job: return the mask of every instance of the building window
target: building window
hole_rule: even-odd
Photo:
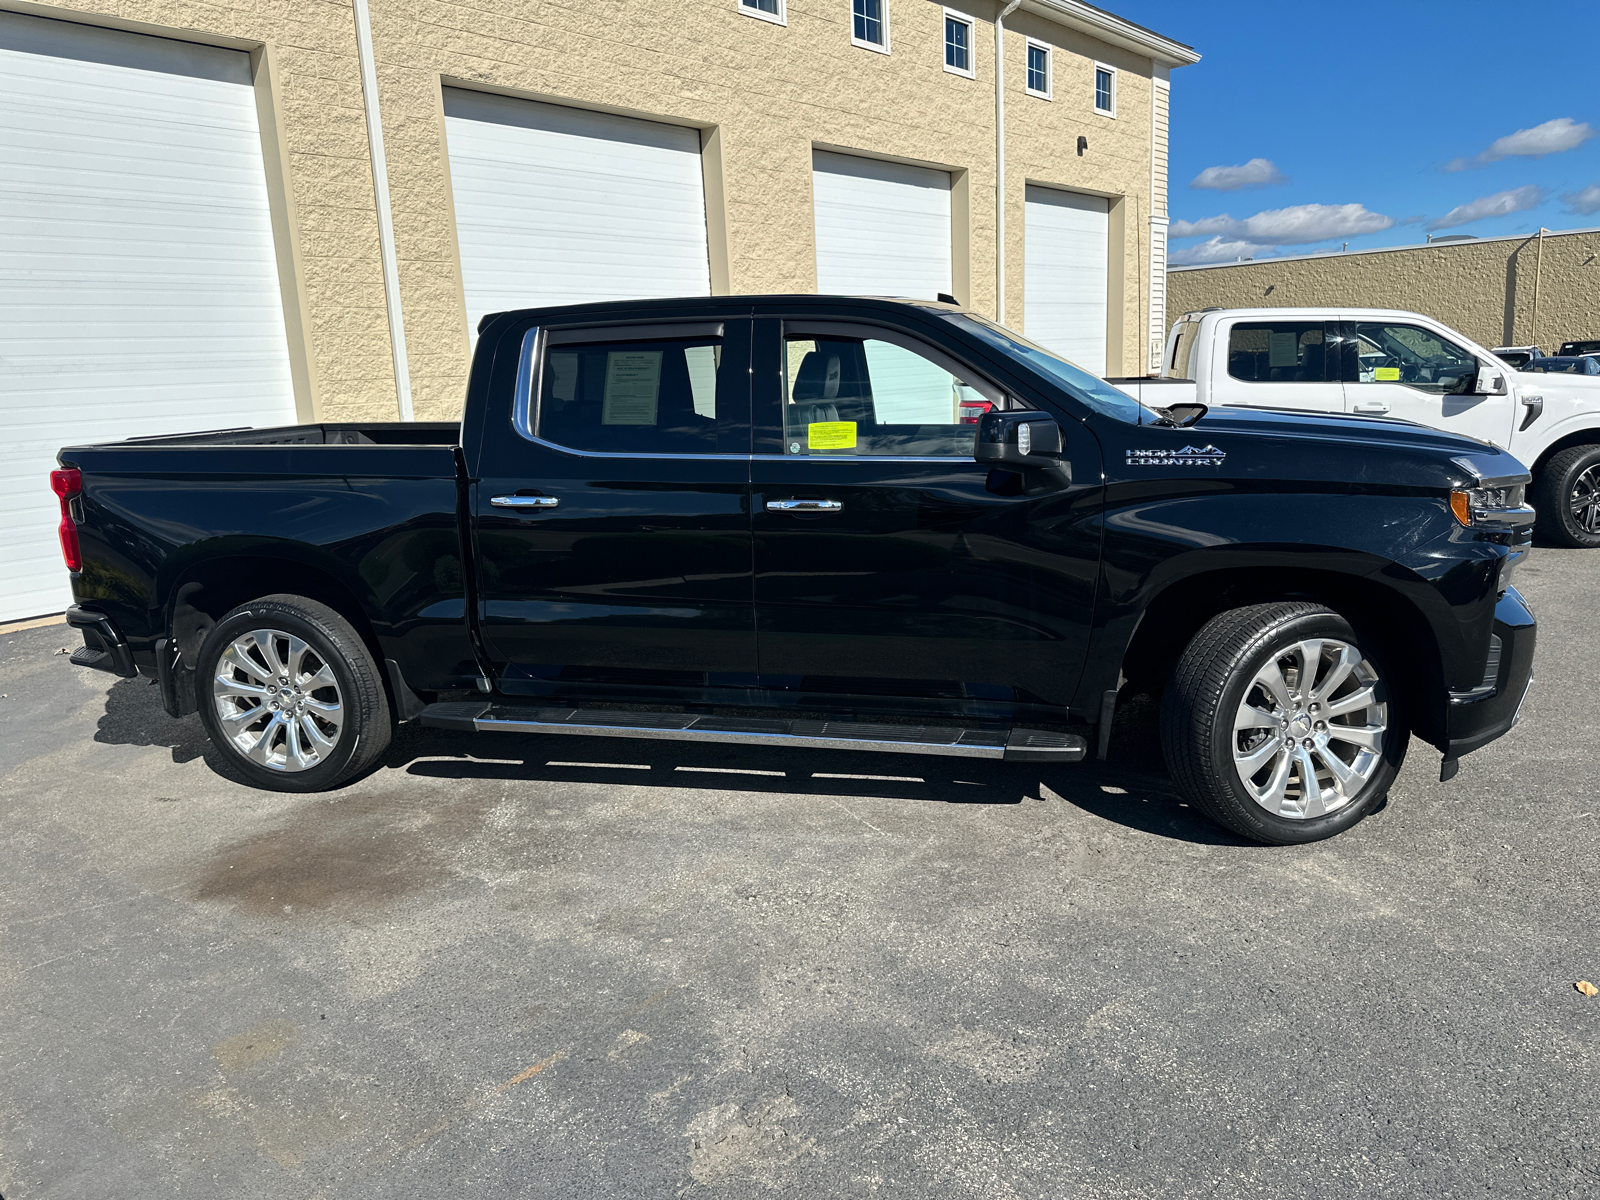
[[[1102,64],[1095,64],[1095,87],[1094,108],[1096,113],[1115,117],[1115,109],[1116,69]]]
[[[852,0],[852,44],[885,53],[889,50],[887,19],[887,0]]]
[[[738,0],[740,11],[747,15],[780,24],[787,24],[785,0]]]
[[[1026,52],[1027,56],[1026,89],[1027,93],[1045,99],[1051,99],[1051,54],[1049,45],[1028,40]]]
[[[973,62],[974,34],[974,23],[970,17],[945,9],[944,13],[945,19],[945,70],[971,78],[975,77]]]

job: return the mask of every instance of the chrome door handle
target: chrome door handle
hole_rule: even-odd
[[[768,500],[765,506],[768,512],[794,514],[841,512],[843,507],[842,503],[834,500],[798,499],[788,499],[784,500]]]
[[[1356,413],[1375,415],[1386,414],[1389,410],[1389,406],[1381,403],[1369,402],[1353,406],[1352,411]]]
[[[516,509],[542,509],[553,508],[559,505],[559,499],[555,497],[539,496],[509,495],[492,497],[490,502],[493,506]]]

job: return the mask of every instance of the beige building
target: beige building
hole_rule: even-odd
[[[62,5],[5,1],[1,9],[245,52],[254,92],[296,409],[303,418],[393,418],[406,377],[417,418],[453,418],[464,388],[474,292],[511,300],[517,288],[484,283],[482,253],[463,262],[464,224],[494,224],[495,214],[461,211],[454,128],[480,118],[516,121],[515,114],[473,111],[479,95],[623,116],[683,130],[700,161],[702,231],[689,231],[689,252],[702,255],[702,289],[717,293],[811,291],[819,286],[812,192],[819,150],[933,169],[949,196],[948,288],[986,313],[998,314],[995,3],[977,0],[963,8],[916,0],[871,0],[881,45],[853,35],[853,0],[514,0],[473,4],[434,0],[305,3],[292,0],[89,0]],[[1087,250],[1106,270],[1103,360],[1110,373],[1141,369],[1162,308],[1168,70],[1198,58],[1186,47],[1075,0],[1026,0],[1005,20],[1005,319],[1027,325],[1029,285],[1047,286],[1028,253],[1030,187],[1075,192],[1100,203],[1106,245]],[[949,18],[964,24],[966,71],[946,66]],[[368,6],[375,88],[363,88],[360,24]],[[524,304],[584,298],[529,278]],[[1042,87],[1029,87],[1030,46],[1047,67]],[[1096,106],[1097,69],[1113,83],[1109,105]],[[579,132],[628,139],[624,121]],[[373,161],[384,164],[388,196],[375,195]],[[397,355],[390,329],[400,313],[405,352]],[[386,290],[384,252],[392,244],[394,284]],[[381,154],[368,131],[374,111],[380,114]],[[635,246],[640,262],[651,258],[648,240]]]
[[[1143,371],[1164,326],[1168,72],[1199,57],[1186,46],[1075,0],[513,0],[0,0],[0,418],[0,620],[60,609],[65,594],[47,474],[62,444],[203,429],[323,421],[457,418],[478,318],[503,309],[646,296],[800,292],[956,297],[1109,375]]]
[[[1186,312],[1208,307],[1327,306],[1375,307],[1420,312],[1459,330],[1485,347],[1538,344],[1549,355],[1564,341],[1600,337],[1600,228],[1532,235],[1437,242],[1423,246],[1269,259],[1251,262],[1173,268],[1168,278],[1168,329]]]

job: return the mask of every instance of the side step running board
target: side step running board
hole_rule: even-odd
[[[518,707],[483,701],[431,703],[420,714],[423,726],[461,731],[563,734],[909,753],[1030,762],[1072,763],[1082,760],[1087,752],[1087,741],[1077,734],[1042,730],[921,726],[786,719],[741,719],[682,713],[645,713],[590,709]]]

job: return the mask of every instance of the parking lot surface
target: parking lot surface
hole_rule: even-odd
[[[1592,617],[1600,556],[1540,547],[1519,582],[1542,621],[1535,684],[1520,726],[1437,785],[1438,753],[1417,742],[1386,807],[1341,838],[1302,848],[1245,844],[1185,808],[1162,770],[1148,704],[1123,714],[1109,763],[1041,769],[915,757],[408,731],[376,772],[331,795],[284,796],[233,785],[210,768],[198,718],[170,721],[147,685],[69,667],[70,630],[56,625],[0,638],[0,1197],[42,1197],[851,1197],[1270,1197],[1590,1195],[1600,1183],[1600,1005],[1573,985],[1600,976],[1599,624]]]

